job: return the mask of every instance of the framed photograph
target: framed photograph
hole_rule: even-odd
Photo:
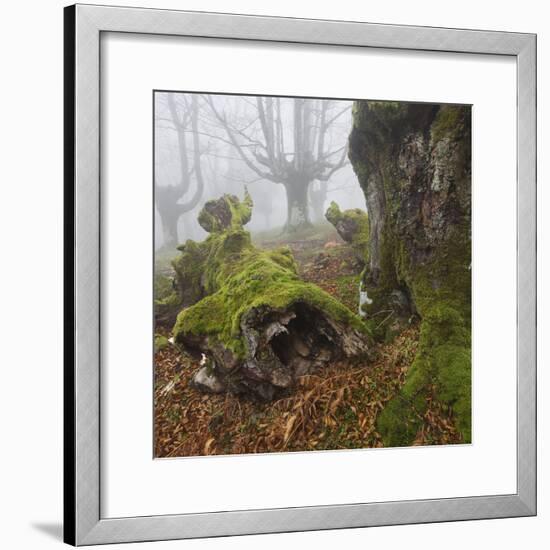
[[[64,537],[69,544],[84,545],[536,515],[536,36],[527,34],[146,9],[77,5],[65,8],[65,398]]]

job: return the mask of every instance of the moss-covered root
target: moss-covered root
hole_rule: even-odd
[[[181,252],[171,263],[175,274],[174,280],[160,274],[155,276],[155,321],[172,328],[176,320],[177,315],[181,310],[194,304],[211,292],[216,282],[206,276],[216,270],[224,259],[215,254],[220,243],[219,234],[223,232],[231,233],[231,237],[224,240],[224,253],[229,253],[231,248],[236,249],[249,245],[249,235],[241,227],[250,221],[253,203],[246,187],[243,202],[233,195],[223,195],[220,199],[208,201],[199,214],[200,224],[212,234],[204,241],[198,243],[190,239],[176,248]],[[214,256],[219,258],[213,262],[206,261]]]
[[[251,218],[253,204],[252,199],[247,189],[245,187],[245,196],[242,202],[236,196],[226,194],[218,199],[206,202],[198,217],[198,222],[205,231],[212,233],[224,231],[230,229],[237,229],[241,228],[249,222]]]
[[[203,244],[189,240],[184,244],[178,247],[180,254],[172,260],[172,266],[174,273],[174,277],[170,278],[162,274],[155,274],[155,322],[170,328],[174,325],[178,314],[182,309],[195,303],[203,297],[205,293],[201,278],[205,260],[208,255],[208,247]]]
[[[357,257],[363,264],[367,264],[368,258],[369,228],[369,221],[366,212],[358,208],[341,211],[337,203],[332,201],[325,214],[326,219],[334,226],[342,239],[347,243],[351,244]]]
[[[399,395],[390,401],[379,417],[377,426],[386,446],[408,446],[414,440],[423,423],[423,418],[427,408],[427,399],[429,395],[439,401],[448,409],[452,410],[457,427],[465,444],[471,442],[471,356],[470,331],[467,324],[457,310],[450,306],[439,303],[431,308],[423,319],[421,327],[420,350],[407,375],[406,381]]]
[[[201,246],[208,250],[202,269],[202,287],[206,295],[192,306],[185,309],[179,314],[173,331],[177,345],[200,358],[206,363],[197,373],[197,386],[204,387],[206,379],[211,386],[235,393],[244,393],[261,400],[270,400],[292,386],[297,377],[340,357],[353,357],[366,353],[369,346],[369,337],[366,328],[360,319],[346,307],[315,285],[306,283],[299,278],[293,258],[288,248],[262,252],[251,244],[249,234],[243,230],[230,228],[225,231],[212,233]]]
[[[157,324],[164,325],[171,327],[175,321],[177,314],[181,308],[181,300],[175,288],[175,281],[170,277],[161,273],[156,273],[154,279],[154,309],[155,321]]]

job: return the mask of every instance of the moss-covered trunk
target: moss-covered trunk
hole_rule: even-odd
[[[343,305],[315,285],[306,283],[299,278],[294,260],[289,248],[267,251],[258,249],[251,244],[250,234],[241,227],[250,219],[251,201],[240,203],[236,197],[226,195],[220,199],[207,203],[199,216],[199,222],[211,235],[202,243],[188,242],[180,248],[182,253],[174,263],[177,275],[179,295],[194,296],[196,303],[180,311],[173,331],[176,343],[189,353],[195,354],[202,364],[193,380],[196,386],[206,391],[243,393],[260,400],[270,400],[292,387],[298,377],[340,358],[364,355],[369,347],[368,331],[360,319]]]
[[[471,233],[471,109],[467,106],[414,104],[359,101],[354,104],[353,129],[350,138],[349,156],[366,198],[370,233],[367,263],[362,286],[369,296],[364,306],[368,321],[382,339],[403,327],[411,316],[417,315],[422,319],[420,349],[400,394],[390,402],[379,418],[378,428],[387,445],[407,445],[413,442],[425,411],[427,397],[432,396],[454,412],[456,422],[465,442],[471,440]],[[380,326],[381,312],[389,312],[387,324]]]

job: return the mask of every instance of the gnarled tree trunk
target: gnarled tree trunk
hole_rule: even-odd
[[[182,295],[191,289],[197,301],[179,314],[174,329],[175,342],[185,351],[201,359],[201,365],[194,378],[194,385],[205,391],[244,394],[255,399],[269,401],[291,389],[297,378],[340,358],[357,356],[368,353],[370,340],[368,332],[359,317],[317,286],[304,282],[299,278],[294,260],[288,248],[266,251],[258,249],[251,244],[250,234],[241,227],[250,220],[251,204],[249,196],[243,204],[235,196],[225,195],[216,201],[209,201],[199,215],[199,222],[211,235],[202,243],[188,242],[180,248],[183,252],[174,264],[178,278],[178,290]]]
[[[367,323],[384,330],[379,336],[385,337],[396,317],[405,320],[414,312],[421,317],[421,335],[419,351],[399,395],[390,401],[378,419],[378,429],[387,445],[409,445],[414,441],[427,405],[427,396],[431,393],[447,409],[452,409],[464,442],[470,442],[471,435],[471,106],[357,101],[354,106],[354,124],[349,143],[349,156],[366,198],[370,228],[369,252],[362,284],[370,299],[365,304]],[[390,310],[386,327],[380,323],[380,313]]]
[[[347,145],[334,148],[330,134],[334,130],[335,122],[350,110],[351,105],[347,102],[339,102],[301,98],[295,98],[284,100],[290,102],[292,139],[288,141],[288,136],[282,128],[289,123],[282,118],[282,98],[256,97],[256,114],[243,131],[240,127],[242,122],[231,121],[225,112],[217,107],[212,97],[207,100],[216,119],[226,131],[228,139],[244,164],[261,179],[275,183],[284,185],[287,197],[287,219],[284,230],[290,234],[311,226],[308,199],[308,188],[315,179],[320,182],[320,193],[317,197],[317,214],[322,215],[322,208],[326,195],[327,183],[331,176],[343,167],[347,161]],[[340,103],[341,109],[333,109]]]

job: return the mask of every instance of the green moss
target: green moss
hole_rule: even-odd
[[[382,235],[379,249],[380,261],[380,269],[375,279],[367,266],[363,272],[361,277],[363,289],[367,292],[369,299],[368,303],[363,304],[362,308],[366,316],[365,322],[369,327],[375,339],[380,342],[390,342],[408,322],[411,313],[407,312],[404,319],[399,316],[403,313],[397,310],[395,299],[395,291],[405,286],[399,275],[397,255],[396,250],[398,241],[391,230],[391,225],[386,221],[385,225],[387,229]]]
[[[155,350],[155,351],[159,351],[164,349],[168,347],[170,343],[166,337],[160,334],[155,334],[154,342]]]
[[[173,260],[172,265],[176,275],[176,286],[181,305],[189,305],[199,300],[204,294],[202,278],[203,272],[203,266],[208,254],[208,249],[200,243],[197,243],[191,240],[187,240],[184,244],[177,247],[182,253]]]
[[[161,301],[170,297],[174,293],[174,289],[173,282],[171,278],[162,273],[155,273],[154,280],[154,294],[155,300]]]
[[[374,280],[368,266],[364,271],[362,275],[363,287],[367,292],[371,303],[364,304],[363,309],[368,317],[376,315],[382,314],[382,318],[376,317],[373,321],[378,325],[383,317],[384,312],[388,312],[393,309],[393,300],[392,293],[400,287],[396,265],[396,240],[390,228],[390,224],[386,223],[387,230],[382,234],[379,250],[380,260],[380,269]],[[379,328],[379,336],[377,339],[385,340],[385,325]]]
[[[410,295],[415,311],[421,319],[421,336],[419,350],[400,393],[388,403],[378,419],[377,428],[387,446],[410,445],[422,423],[429,390],[435,393],[435,398],[453,411],[455,420],[464,442],[471,441],[471,299],[470,178],[469,173],[470,159],[469,106],[437,105],[360,101],[353,106],[354,125],[350,141],[350,160],[366,196],[378,196],[384,204],[382,230],[377,250],[379,260],[374,271],[369,264],[363,274],[363,285],[373,303],[363,306],[368,317],[366,322],[376,339],[385,339],[391,326],[391,317],[386,326],[380,324],[385,310],[393,310],[392,295],[397,288]],[[414,148],[415,144],[424,144],[417,151],[434,150],[440,140],[447,140],[451,145],[437,149],[440,163],[450,170],[453,185],[446,190],[447,196],[434,196],[439,190],[431,185],[429,175],[422,172],[423,160]],[[431,210],[435,205],[444,217],[435,237],[423,232],[422,220],[412,218],[407,201],[426,198],[427,214],[434,217],[426,225],[438,221]],[[402,154],[418,163],[419,171],[413,177],[414,186],[397,161]]]
[[[225,194],[219,199],[207,201],[201,210],[198,217],[198,222],[207,232],[212,233],[220,232],[230,229],[240,229],[249,222],[251,218],[253,202],[247,189],[245,187],[245,197],[242,202],[234,195]]]
[[[362,332],[366,332],[366,328],[358,317],[338,301],[315,285],[303,282],[297,275],[296,265],[288,247],[269,251],[261,251],[251,245],[249,239],[244,237],[239,230],[226,232],[209,241],[212,248],[205,269],[210,294],[191,307],[185,309],[178,316],[174,331],[177,340],[178,336],[192,334],[213,338],[242,358],[246,355],[247,347],[241,333],[241,319],[243,314],[253,309],[259,309],[263,306],[283,310],[301,302],[306,303],[328,313],[335,320],[342,321]],[[240,251],[235,248],[235,238],[240,245]]]
[[[181,306],[181,298],[175,288],[173,279],[161,273],[156,273],[154,277],[154,306],[155,316],[158,321],[164,323],[174,319]]]
[[[436,117],[431,127],[431,137],[434,142],[438,141],[446,137],[453,135],[457,127],[461,122],[463,116],[464,110],[463,106],[442,105],[438,112]]]
[[[431,308],[424,318],[421,327],[419,351],[407,375],[406,381],[399,395],[391,400],[378,418],[378,428],[386,446],[408,446],[414,439],[427,408],[428,387],[435,387],[435,398],[453,410],[457,426],[461,433],[464,442],[471,442],[471,368],[470,333],[458,311],[452,307],[440,303]]]
[[[176,292],[172,292],[172,293],[163,299],[159,300],[155,300],[155,306],[159,309],[163,308],[164,309],[178,307],[180,306],[181,302],[180,298]]]
[[[353,311],[358,311],[358,292],[361,275],[344,275],[336,279],[336,289],[335,296],[343,303]]]
[[[362,210],[358,208],[341,211],[337,203],[332,201],[325,214],[326,219],[335,227],[342,238],[350,243],[356,255],[362,262],[367,263],[368,259],[369,233],[369,224],[368,215]]]
[[[342,213],[338,205],[335,201],[331,201],[331,202],[325,214],[326,219],[332,224],[334,225],[342,218]]]
[[[266,252],[266,254],[269,258],[282,267],[291,271],[296,274],[298,273],[298,267],[291,250],[288,246],[284,246]]]
[[[422,268],[407,273],[407,277],[415,299],[415,303],[422,320],[418,354],[410,369],[400,394],[390,402],[378,418],[378,428],[386,446],[401,446],[410,444],[421,424],[427,405],[428,386],[435,387],[435,397],[453,411],[455,420],[464,442],[471,442],[471,297],[470,248],[468,243],[464,242],[465,234],[457,228],[456,235],[443,246],[433,260]],[[405,261],[402,270],[406,267]]]
[[[238,228],[244,226],[250,221],[252,213],[253,202],[247,188],[245,186],[245,195],[243,201],[239,201],[235,196],[229,196],[229,203],[232,214],[232,228]]]

